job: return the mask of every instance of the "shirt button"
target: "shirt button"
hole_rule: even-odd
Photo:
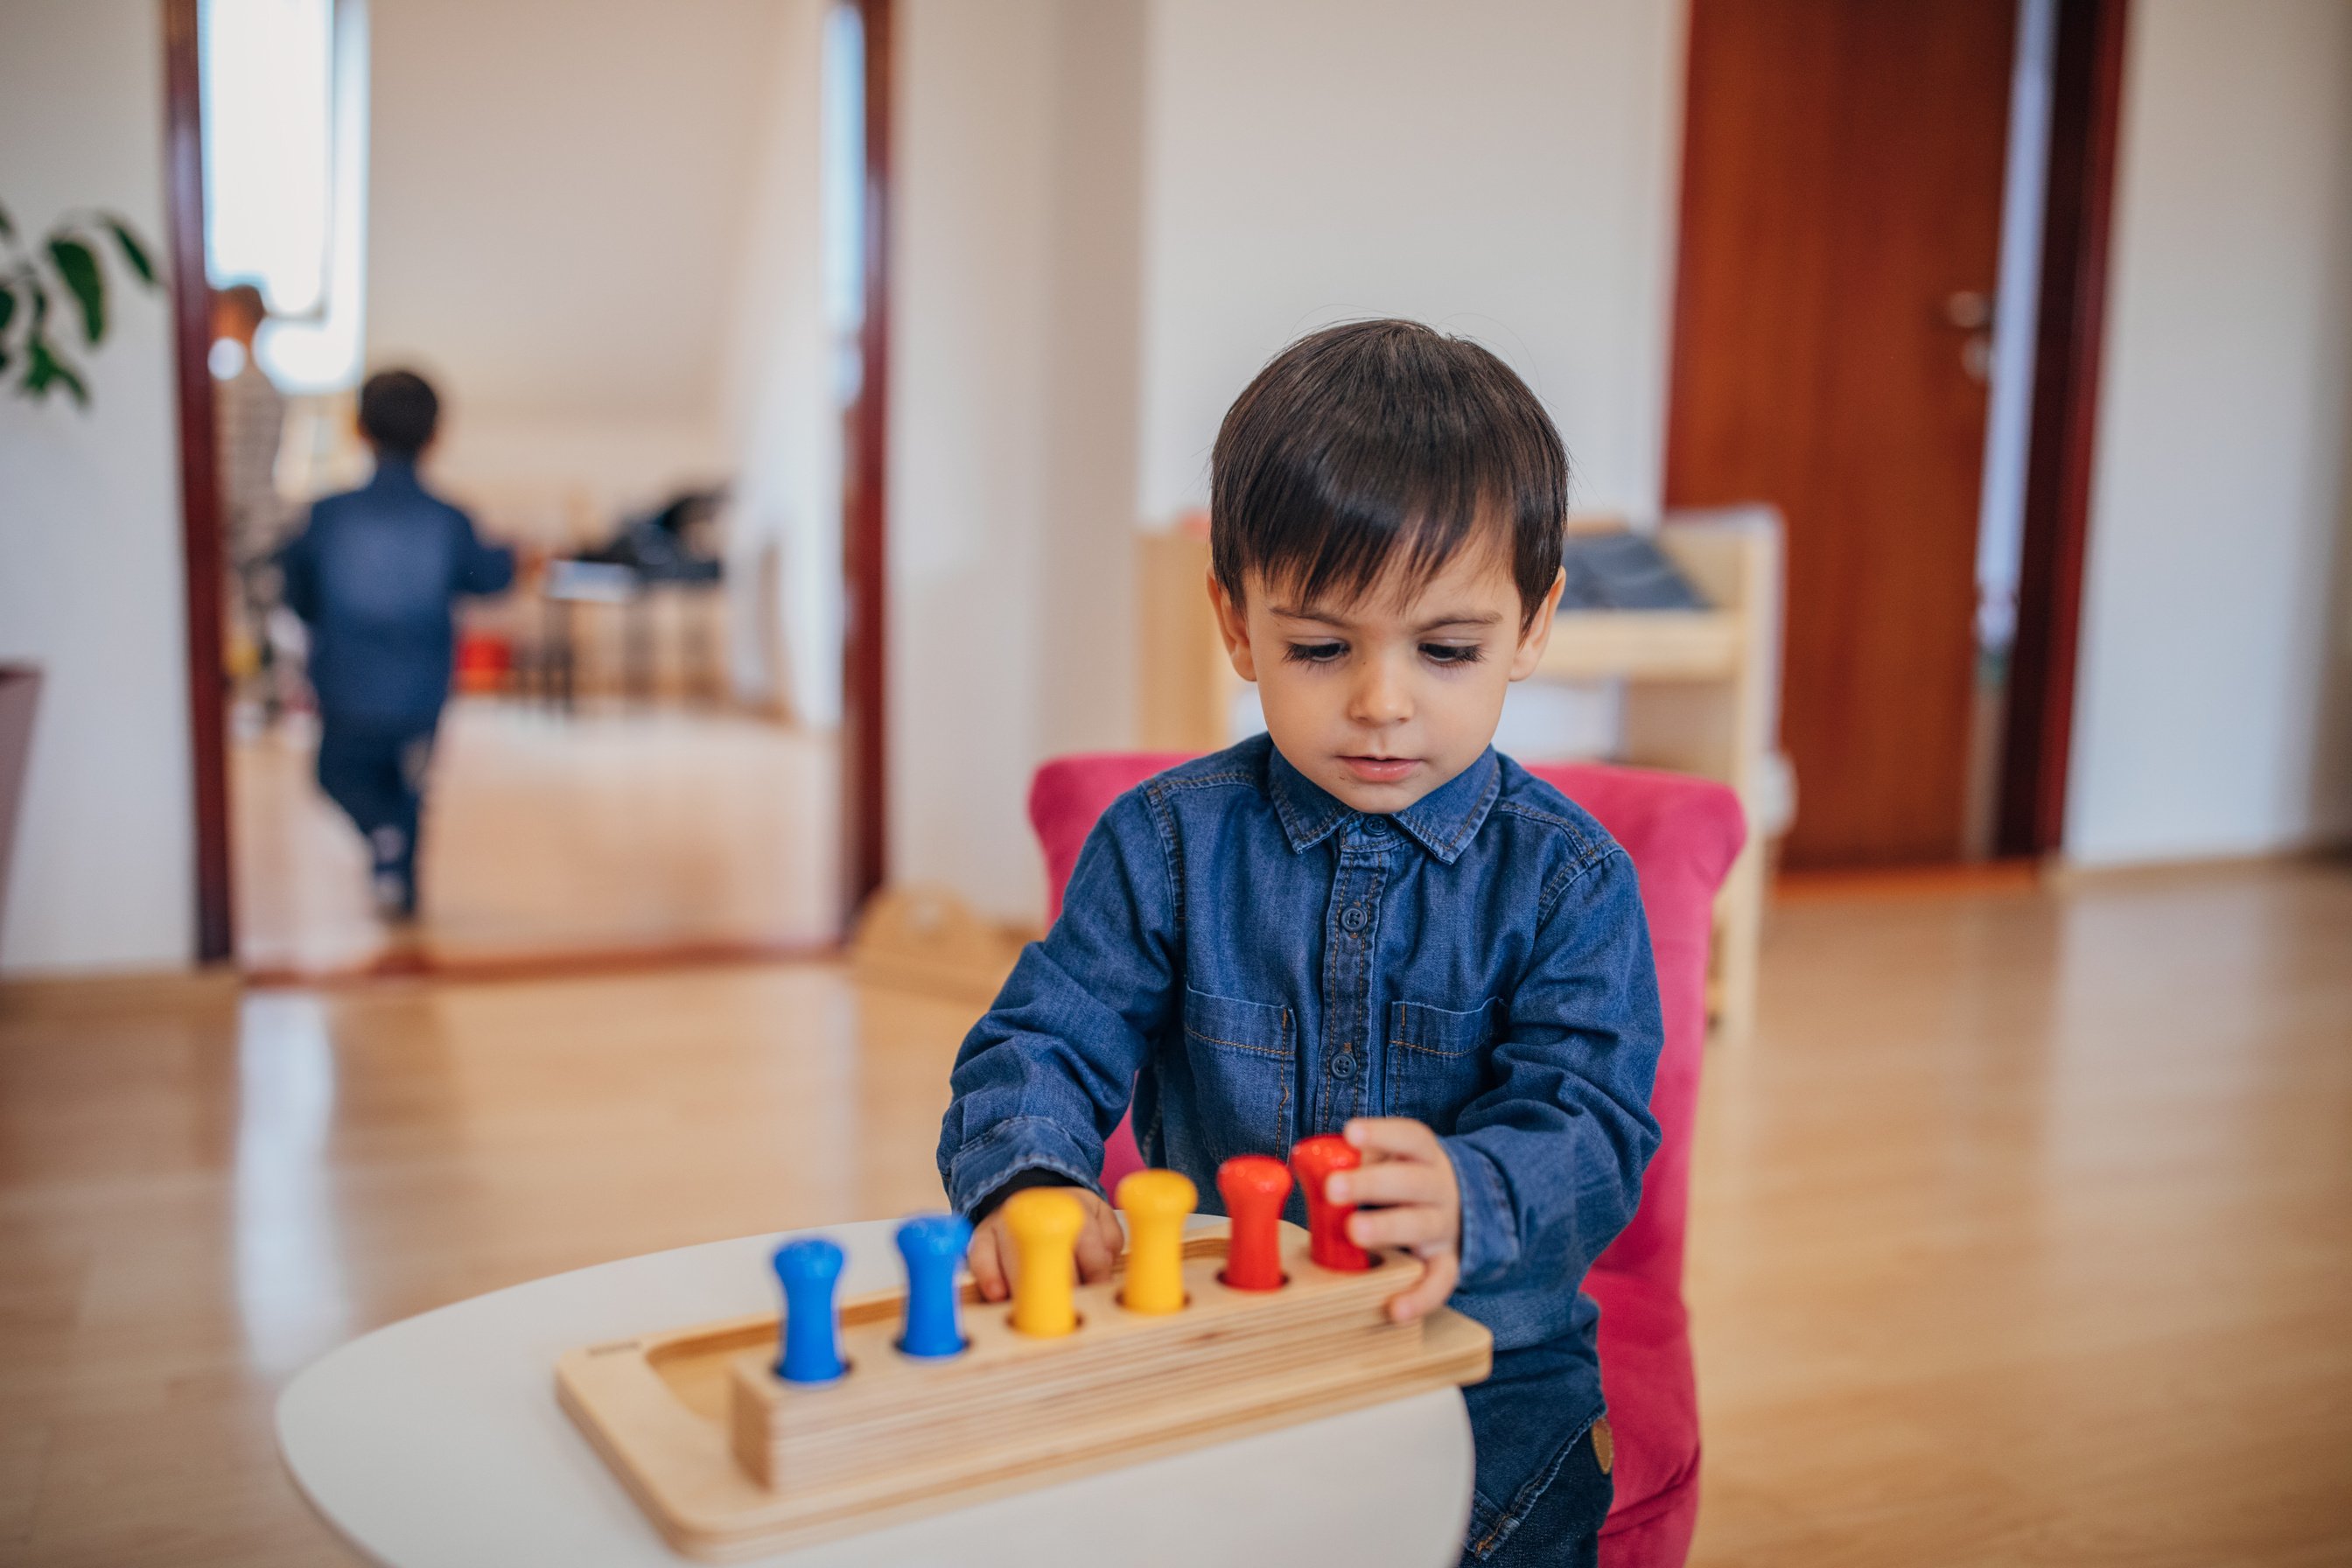
[[[1330,1071],[1334,1077],[1343,1079],[1351,1079],[1357,1070],[1357,1059],[1353,1054],[1343,1052],[1334,1057],[1330,1064]]]
[[[1344,929],[1351,932],[1362,931],[1367,922],[1367,916],[1361,906],[1349,906],[1342,913],[1340,922]]]

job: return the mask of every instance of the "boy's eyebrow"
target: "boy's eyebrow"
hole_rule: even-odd
[[[1449,626],[1489,626],[1499,623],[1503,617],[1498,612],[1476,612],[1465,610],[1436,616],[1419,623],[1414,629],[1417,634],[1424,634]],[[1278,619],[1307,621],[1345,628],[1354,625],[1346,617],[1311,606],[1297,608],[1274,604],[1268,608]]]

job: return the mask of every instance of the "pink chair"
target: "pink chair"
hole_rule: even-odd
[[[1615,1502],[1601,1542],[1606,1568],[1676,1568],[1686,1557],[1696,1518],[1700,1449],[1696,1389],[1682,1288],[1691,1142],[1706,1025],[1705,991],[1714,896],[1745,838],[1737,796],[1719,784],[1675,774],[1606,766],[1547,763],[1530,768],[1594,816],[1629,853],[1640,881],[1660,979],[1665,1038],[1651,1106],[1664,1134],[1633,1221],[1594,1266],[1584,1286],[1601,1306],[1599,1339],[1616,1451]],[[1033,784],[1029,814],[1046,858],[1053,916],[1087,834],[1104,809],[1123,791],[1186,758],[1175,753],[1110,753],[1058,760],[1041,768]],[[1107,1152],[1103,1176],[1108,1185],[1142,1163],[1129,1124],[1122,1121]]]

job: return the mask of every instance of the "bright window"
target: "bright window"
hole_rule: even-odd
[[[274,318],[257,345],[263,364],[286,392],[325,391],[352,384],[360,368],[366,132],[366,25],[362,0],[204,0],[201,12],[207,272],[215,287],[247,281],[259,287]]]

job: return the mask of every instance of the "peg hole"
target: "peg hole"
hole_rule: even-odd
[[[1178,1310],[1188,1310],[1192,1306],[1192,1299],[1187,1291]],[[1127,1308],[1122,1289],[1114,1299],[1117,1304],[1123,1310],[1132,1310]],[[1172,1315],[1171,1314],[1148,1314],[1151,1315]]]
[[[1227,1279],[1224,1271],[1221,1269],[1216,1276],[1217,1282],[1225,1289],[1255,1295],[1270,1294],[1273,1290],[1286,1288],[1291,1281],[1286,1272],[1281,1275],[1276,1285],[1269,1289],[1247,1289],[1235,1286]]]

